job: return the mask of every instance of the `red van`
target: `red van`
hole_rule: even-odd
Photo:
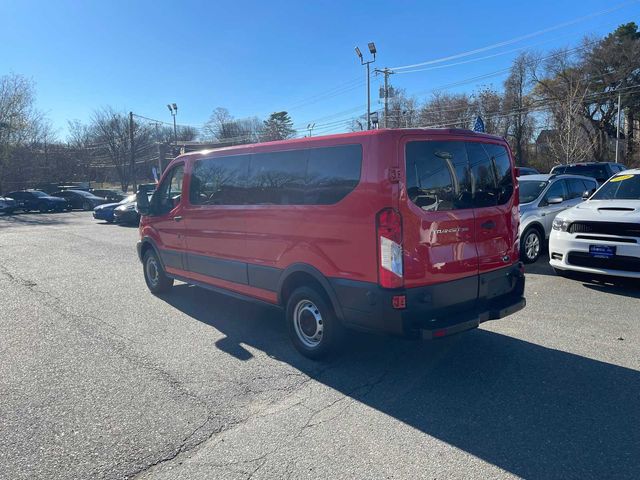
[[[464,130],[409,129],[405,130],[377,130],[224,148],[181,155],[168,166],[150,202],[142,191],[137,200],[141,218],[138,250],[148,288],[156,294],[168,291],[174,279],[240,297],[283,307],[291,338],[299,352],[316,359],[338,346],[344,327],[428,338],[441,337],[479,326],[482,321],[504,317],[525,307],[523,265],[519,262],[518,213],[518,188],[508,144],[501,138]]]

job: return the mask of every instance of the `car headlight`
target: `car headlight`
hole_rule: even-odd
[[[571,222],[569,220],[562,218],[556,217],[553,222],[552,227],[553,230],[561,231],[566,232],[568,229]]]

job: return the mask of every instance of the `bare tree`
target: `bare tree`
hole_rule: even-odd
[[[522,52],[513,62],[510,73],[504,84],[504,116],[506,124],[504,130],[516,157],[516,162],[520,165],[527,165],[526,148],[532,137],[535,124],[535,119],[531,113],[532,101],[530,94],[532,88],[531,67],[534,59],[528,52]]]
[[[14,155],[17,150],[29,144],[36,144],[43,138],[51,143],[53,135],[52,129],[41,113],[35,107],[35,88],[32,81],[21,75],[9,74],[0,77],[0,192],[2,188],[5,178],[12,175],[21,168],[18,156]]]
[[[235,119],[226,108],[219,107],[215,109],[207,123],[203,126],[202,133],[204,139],[216,141],[228,144],[238,144],[255,143],[259,141],[263,131],[263,124],[257,117],[253,117],[245,119]]]
[[[593,130],[588,127],[584,117],[585,107],[588,103],[590,81],[577,59],[572,57],[566,49],[557,51],[541,64],[537,61],[531,71],[535,86],[533,93],[537,103],[544,107],[546,114],[549,133],[549,148],[552,159],[547,159],[547,163],[568,163],[588,159],[592,154],[594,138]]]
[[[452,94],[444,92],[435,92],[430,99],[419,109],[419,126],[425,127],[471,128],[473,120],[473,103],[469,95],[465,94]]]

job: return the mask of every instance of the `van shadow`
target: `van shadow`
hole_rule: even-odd
[[[235,300],[195,287],[178,284],[164,300],[199,321],[214,327],[227,337],[215,346],[244,361],[253,356],[243,345],[248,345],[292,366],[316,380],[404,423],[516,475],[526,478],[640,478],[640,373],[634,370],[556,350],[481,329],[431,343],[414,342],[390,337],[353,334],[343,355],[325,364],[313,362],[299,355],[289,343],[281,311]]]

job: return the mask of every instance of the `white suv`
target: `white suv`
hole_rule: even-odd
[[[640,278],[640,168],[626,171],[612,177],[587,201],[558,215],[554,221],[549,244],[550,264],[560,275],[565,271],[570,271],[623,277]]]

